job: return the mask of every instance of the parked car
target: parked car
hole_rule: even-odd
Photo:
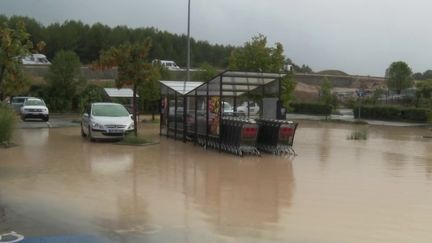
[[[32,54],[25,56],[21,58],[22,63],[25,65],[48,65],[52,64],[50,62],[45,55],[41,54]]]
[[[151,62],[154,64],[158,62],[159,62],[161,66],[163,66],[169,70],[179,70],[181,69],[174,61],[170,60],[160,60],[156,59]]]
[[[86,106],[85,110],[82,116],[81,127],[81,137],[88,137],[92,142],[96,139],[121,139],[127,134],[134,130],[134,124],[132,118],[132,116],[124,106],[120,104],[114,103],[93,103]]]
[[[34,97],[19,96],[15,96],[17,97],[12,97],[11,101],[10,99],[10,104],[14,110],[18,113],[22,112],[21,111],[21,108],[26,100]]]
[[[249,115],[253,116],[258,114],[260,110],[260,109],[259,105],[255,102],[249,102]],[[243,114],[246,115],[248,114],[248,102],[243,102],[241,105],[236,108],[237,113]]]
[[[48,121],[49,119],[49,110],[46,105],[44,101],[42,99],[34,98],[27,98],[23,104],[20,110],[21,118],[24,122],[27,118],[38,118],[43,120],[44,121]]]

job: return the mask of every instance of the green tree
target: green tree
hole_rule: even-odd
[[[419,82],[416,84],[417,90],[416,95],[421,97],[423,98],[430,99],[432,94],[432,80],[426,80]]]
[[[402,90],[409,88],[413,86],[412,73],[411,68],[405,62],[399,61],[397,62],[393,62],[386,71],[386,75],[387,83],[388,88],[396,91],[397,94],[401,94]]]
[[[415,81],[416,80],[423,80],[423,74],[419,72],[415,73],[412,75],[412,77]]]
[[[296,87],[297,83],[293,78],[293,72],[289,72],[281,81],[281,99],[283,103],[283,105],[289,109],[290,111],[290,105],[294,100],[294,96],[293,94]]]
[[[284,66],[285,58],[283,54],[283,47],[281,43],[276,43],[276,47],[267,47],[267,39],[264,35],[260,34],[260,35],[253,37],[251,41],[245,43],[244,47],[234,50],[231,55],[229,61],[229,69],[234,70],[248,71],[255,72],[280,72]]]
[[[423,80],[432,80],[432,70],[426,70],[423,74],[422,76]]]
[[[147,83],[159,77],[159,70],[149,62],[148,57],[151,46],[150,38],[145,41],[132,44],[127,43],[123,44],[118,47],[113,47],[101,53],[99,60],[95,65],[96,68],[102,69],[111,68],[117,65],[118,69],[118,77],[116,80],[116,86],[119,88],[126,86],[132,87],[133,92],[133,108],[134,130],[135,137],[138,135],[137,128],[137,91]]]
[[[193,76],[193,80],[202,81],[208,81],[216,76],[218,72],[217,71],[213,66],[207,63],[205,63],[200,66],[200,70],[199,72],[195,72]]]
[[[432,103],[432,80],[423,80],[425,81],[421,81],[416,84],[417,89],[416,92],[416,106],[419,107],[423,107],[430,108]]]
[[[85,104],[86,105],[93,102],[103,102],[108,100],[107,94],[105,92],[103,88],[97,85],[93,84],[88,84],[82,91],[79,96],[79,107],[81,112],[83,112],[85,108]]]
[[[337,98],[336,96],[332,94],[332,84],[330,80],[326,77],[320,87],[320,102],[327,105],[332,105],[335,109],[337,105]]]
[[[260,35],[253,37],[251,41],[245,43],[244,46],[233,51],[229,60],[229,68],[232,70],[236,70],[256,72],[271,72],[280,73],[286,62],[290,62],[290,59],[286,59],[283,53],[284,51],[282,43],[276,43],[276,47],[267,47],[267,39],[264,35]],[[289,105],[293,99],[293,92],[296,86],[296,82],[294,81],[292,73],[290,73],[281,79],[281,99],[284,104],[289,110]]]
[[[0,102],[6,96],[15,95],[21,92],[26,86],[26,79],[22,69],[22,64],[18,57],[24,56],[30,54],[30,50],[34,47],[30,39],[30,35],[27,33],[23,22],[18,22],[14,28],[9,28],[6,22],[0,28]]]
[[[56,54],[54,58],[47,74],[45,78],[47,82],[48,86],[48,103],[51,109],[55,110],[60,111],[68,110],[72,108],[72,102],[77,92],[77,88],[84,82],[80,75],[80,68],[81,64],[79,58],[75,52],[71,51],[61,51]]]
[[[155,119],[155,115],[157,111],[159,102],[160,100],[160,86],[159,82],[160,78],[160,74],[156,72],[139,88],[138,94],[139,93],[143,103],[144,103],[151,112],[153,122]]]

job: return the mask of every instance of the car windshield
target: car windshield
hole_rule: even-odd
[[[120,105],[106,104],[99,104],[93,106],[92,113],[93,116],[112,117],[122,117],[129,116],[129,113],[124,106]]]
[[[42,100],[30,99],[32,100],[28,100],[23,104],[26,106],[45,106],[45,104]]]

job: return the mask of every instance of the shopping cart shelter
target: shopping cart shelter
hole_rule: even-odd
[[[267,152],[279,153],[284,152],[293,152],[292,144],[297,124],[281,119],[283,108],[280,101],[281,93],[281,80],[287,74],[226,71],[206,82],[185,81],[160,81],[161,87],[161,101],[160,134],[172,138],[186,142],[189,141],[207,147],[211,147],[219,150],[241,155],[245,153],[259,154],[259,148]]]

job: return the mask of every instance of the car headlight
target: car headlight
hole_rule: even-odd
[[[92,128],[97,129],[105,129],[104,126],[95,122],[92,122]]]

